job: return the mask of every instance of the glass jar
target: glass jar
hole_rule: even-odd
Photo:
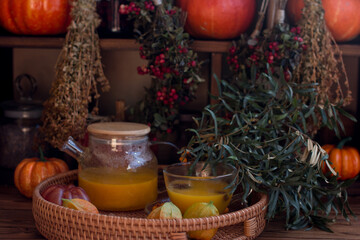
[[[63,150],[71,155],[75,156],[79,162],[79,174],[78,176],[79,184],[87,193],[92,203],[101,210],[118,211],[127,211],[131,210],[144,209],[147,204],[157,199],[157,189],[158,179],[157,160],[150,148],[150,143],[147,136],[150,131],[149,127],[143,124],[124,122],[102,122],[88,125],[89,140],[89,144],[88,148],[83,148],[72,141],[68,142],[64,145]]]
[[[97,6],[97,11],[101,19],[101,23],[99,29],[100,35],[102,36],[106,35],[115,36],[132,37],[133,33],[133,25],[128,19],[128,14],[120,14],[120,9],[122,5],[127,5],[131,2],[128,0],[96,0]]]
[[[34,149],[34,144],[35,136],[37,135],[39,126],[41,122],[40,120],[42,112],[42,103],[35,101],[33,101],[31,97],[36,89],[35,79],[28,75],[24,74],[17,77],[15,81],[18,92],[20,93],[21,99],[17,100],[6,101],[1,103],[2,115],[3,116],[0,121],[0,166],[6,168],[15,169],[21,160],[25,158],[30,158],[38,156],[38,151]],[[28,80],[31,88],[31,93],[26,98],[20,84],[24,80]]]

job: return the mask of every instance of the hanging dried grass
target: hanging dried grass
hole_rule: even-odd
[[[96,30],[100,23],[100,19],[96,12],[96,4],[95,0],[77,0],[72,2],[73,8],[71,13],[72,21],[70,25],[65,39],[65,43],[58,58],[56,66],[56,78],[50,91],[50,96],[44,104],[44,110],[42,118],[43,124],[40,130],[42,141],[48,142],[54,147],[61,147],[62,145],[70,135],[76,139],[81,138],[85,131],[89,103],[95,100],[95,105],[91,112],[95,114],[98,113],[99,86],[103,92],[110,89],[109,83],[104,74],[102,66],[99,43],[99,39]]]
[[[343,107],[349,104],[352,100],[351,93],[346,72],[343,61],[341,52],[333,37],[327,28],[324,17],[324,11],[322,5],[321,0],[304,0],[305,6],[303,10],[303,16],[299,25],[302,30],[303,40],[307,48],[301,59],[300,63],[294,74],[295,82],[303,84],[309,83],[312,84],[317,84],[316,86],[318,94],[315,101],[325,108],[335,106]],[[321,121],[316,122],[318,123],[313,123],[311,129],[312,134],[316,133],[320,127]],[[321,119],[321,115],[316,116]]]

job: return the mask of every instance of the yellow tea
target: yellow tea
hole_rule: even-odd
[[[181,211],[183,213],[195,202],[208,202],[212,201],[220,213],[223,213],[230,202],[232,196],[230,193],[230,189],[225,189],[228,184],[224,182],[218,181],[208,181],[210,180],[203,181],[200,179],[207,179],[199,177],[196,181],[179,180],[173,181],[168,185],[167,190],[170,199]]]
[[[79,186],[85,190],[93,204],[100,210],[123,211],[142,209],[149,203],[155,201],[157,198],[157,172],[152,170],[144,169],[135,173],[127,172],[123,170],[104,168],[87,168],[80,171],[78,176]]]

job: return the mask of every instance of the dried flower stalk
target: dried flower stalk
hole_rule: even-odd
[[[56,65],[56,78],[50,91],[50,96],[44,104],[44,110],[42,118],[43,124],[40,130],[42,140],[48,142],[54,147],[60,148],[70,135],[77,139],[81,138],[85,131],[89,103],[95,100],[95,105],[91,112],[94,114],[98,113],[98,100],[100,96],[99,87],[104,91],[108,91],[110,87],[109,83],[104,74],[102,66],[99,43],[99,38],[96,29],[99,25],[101,20],[96,12],[96,4],[95,0],[78,0],[72,2],[73,6],[71,14],[72,20],[65,39],[65,43],[59,56]]]
[[[352,100],[351,93],[346,72],[343,61],[341,52],[333,37],[327,28],[324,17],[324,11],[322,5],[321,0],[304,0],[305,6],[303,10],[303,15],[302,20],[299,25],[302,30],[304,43],[307,47],[307,50],[303,56],[297,70],[294,74],[295,82],[304,84],[309,83],[315,83],[318,93],[316,101],[318,103],[326,108],[326,106],[337,106],[342,107],[348,105]],[[320,128],[321,121],[317,121],[319,122],[313,126],[311,130],[313,134]],[[321,119],[320,115],[317,116]]]

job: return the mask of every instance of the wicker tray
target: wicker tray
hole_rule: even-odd
[[[79,211],[59,206],[45,200],[40,194],[46,188],[50,185],[59,184],[67,184],[77,180],[77,169],[66,173],[59,174],[40,183],[36,188],[33,197],[33,206],[32,210],[37,228],[42,235],[48,239],[140,239],[170,239],[174,240],[187,239],[186,235],[186,231],[219,228],[213,239],[255,239],[263,230],[265,226],[265,216],[268,198],[266,194],[254,194],[252,197],[252,205],[242,209],[232,205],[229,213],[213,217],[189,219],[173,219],[169,220],[161,219],[146,219],[146,215],[145,211],[122,212],[103,212],[96,214]]]

